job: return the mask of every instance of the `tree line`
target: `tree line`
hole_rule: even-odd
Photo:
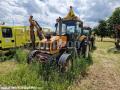
[[[104,37],[111,37],[115,38],[115,32],[116,34],[115,30],[115,26],[118,25],[120,25],[120,7],[119,7],[115,9],[110,17],[107,18],[109,19],[104,20],[100,20],[98,25],[92,29],[95,31],[96,35],[100,36],[101,37],[101,41],[102,41]]]

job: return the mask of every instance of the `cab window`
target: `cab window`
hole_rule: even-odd
[[[59,35],[59,23],[56,23],[55,26],[56,30],[56,34]]]
[[[80,33],[82,33],[82,29],[79,22],[78,24],[77,22],[76,27],[77,34],[78,33],[82,34]]]
[[[75,26],[68,26],[67,29],[67,34],[70,34],[75,32]]]
[[[61,25],[62,27],[61,28],[62,32],[61,30],[61,35],[65,35],[66,33],[66,26],[67,28],[66,24],[61,23],[63,24]],[[60,34],[59,29],[59,23],[57,23],[55,24],[56,30],[56,34],[59,35]]]
[[[62,35],[65,35],[66,31],[66,26],[67,28],[66,24],[62,24]]]
[[[10,28],[2,28],[2,36],[5,38],[11,38],[12,36],[12,29]]]

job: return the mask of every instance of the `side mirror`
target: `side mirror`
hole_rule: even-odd
[[[79,27],[82,27],[82,24],[79,24]]]
[[[55,25],[56,29],[58,27],[58,23],[56,23]]]

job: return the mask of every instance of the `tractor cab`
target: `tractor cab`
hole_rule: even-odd
[[[55,26],[56,28],[56,35],[62,36],[66,36],[68,42],[69,41],[73,41],[77,40],[78,36],[80,36],[82,32],[82,21],[76,19],[72,20],[67,20],[63,18],[64,19],[60,18],[59,17],[59,21],[58,21]]]
[[[60,51],[61,49],[66,47],[68,44],[71,48],[74,44],[71,45],[71,43],[73,43],[78,40],[79,40],[79,38],[81,35],[83,23],[74,13],[72,7],[70,7],[70,10],[67,16],[63,18],[59,17],[60,18],[56,19],[55,29],[56,27],[55,34],[53,35],[49,35],[44,39],[40,41],[40,50],[43,51],[47,52],[48,53],[53,54]],[[70,40],[70,44],[69,42]]]
[[[73,10],[71,6],[70,9],[70,10],[66,17],[63,18],[59,17],[56,21],[55,28],[56,26],[56,35],[62,36],[66,36],[67,40],[67,42],[70,41],[74,41],[78,40],[81,35],[83,26],[83,22],[79,19],[81,18],[79,18],[75,15]]]

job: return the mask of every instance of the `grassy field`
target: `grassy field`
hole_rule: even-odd
[[[83,74],[84,76],[86,72],[88,68],[88,67],[92,62],[92,60],[90,56],[89,59],[82,59],[84,58],[78,59],[79,58],[75,59],[75,63],[72,71],[66,73],[62,73],[58,72],[58,68],[57,68],[56,64],[53,63],[53,65],[45,64],[46,65],[42,64],[34,63],[30,65],[29,65],[26,63],[27,61],[28,50],[20,49],[19,49],[15,51],[12,58],[8,58],[5,56],[1,56],[2,62],[0,62],[0,86],[31,86],[39,88],[43,90],[66,90],[69,86],[73,84],[74,81],[79,77],[83,78]],[[6,60],[9,59],[11,60]]]
[[[91,66],[90,67],[88,71],[88,75],[84,79],[80,80],[79,79],[71,86],[72,90],[120,90],[120,52],[117,51],[114,47],[115,47],[114,42],[114,40],[109,38],[105,38],[103,42],[100,42],[100,40],[98,37],[96,44],[97,48],[92,54],[93,61],[93,65]]]

